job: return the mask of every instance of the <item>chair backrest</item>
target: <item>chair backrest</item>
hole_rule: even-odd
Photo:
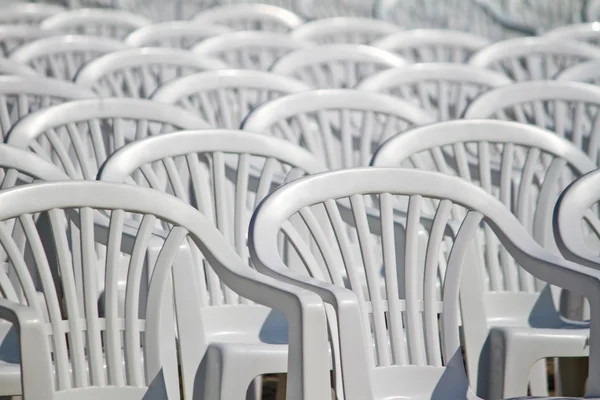
[[[508,14],[511,7],[504,3],[492,2],[487,0],[461,1],[452,3],[442,2],[430,6],[417,1],[408,3],[402,3],[398,0],[378,0],[374,10],[374,17],[395,23],[408,29],[444,29],[469,33],[495,41],[501,40],[512,37],[518,37],[536,35],[538,26],[531,26],[529,16],[525,16],[518,13]],[[559,9],[558,4],[552,4],[549,8],[554,11]],[[545,6],[541,3],[535,3],[536,11]],[[577,7],[571,7],[574,11]]]
[[[193,362],[197,367],[206,346],[195,307],[172,307],[171,290],[193,294],[184,279],[171,279],[172,268],[181,245],[189,246],[216,276],[239,274],[248,276],[245,265],[206,218],[178,199],[149,189],[113,183],[80,181],[34,184],[2,191],[0,197],[2,222],[14,222],[14,227],[24,232],[28,250],[22,252],[6,230],[0,230],[0,243],[9,255],[9,266],[18,276],[24,299],[8,298],[12,301],[28,305],[47,318],[36,342],[23,342],[22,346],[39,350],[32,357],[23,358],[23,376],[32,386],[24,383],[24,395],[31,399],[99,398],[124,398],[180,399],[179,381],[192,380],[196,377],[178,373],[178,361]],[[127,271],[125,313],[119,314],[117,279],[122,267]],[[77,254],[70,248],[67,228],[71,223],[79,227],[81,238],[81,253]],[[101,283],[96,268],[95,243],[103,243],[108,251],[101,267],[106,271]],[[44,236],[35,225],[34,216],[47,211],[51,237]],[[94,218],[99,211],[110,215],[109,229],[95,229]],[[152,233],[157,220],[168,233],[163,242],[154,240]],[[138,214],[141,218],[140,226],[132,227],[124,223],[124,213]],[[159,244],[160,255],[152,261],[147,255],[151,247]],[[85,266],[81,283],[77,281],[75,267],[79,263]],[[129,397],[122,396],[115,387],[129,386]],[[187,350],[178,352],[174,326],[178,328],[177,342]],[[176,273],[196,274],[197,270],[191,264],[189,270]],[[46,396],[29,396],[29,389],[42,393]],[[38,291],[43,291],[45,302],[38,301]],[[99,302],[99,287],[107,287]],[[58,274],[49,267],[56,262],[58,266]],[[54,391],[66,391],[60,396],[54,396]],[[80,297],[85,300],[82,307],[78,301]],[[144,270],[150,271],[148,276],[143,275]],[[80,389],[78,394],[70,390]],[[188,299],[193,304],[193,296]]]
[[[600,196],[598,189],[600,185],[600,171],[595,170],[581,177],[569,185],[562,193],[558,200],[554,211],[553,222],[555,239],[562,255],[569,260],[594,269],[600,269],[600,258],[594,245],[590,246],[589,236],[596,239],[596,244],[600,234],[600,222],[597,209]]]
[[[193,20],[199,24],[218,24],[227,26],[238,31],[254,31],[254,30],[286,33],[301,25],[303,22],[302,18],[290,11],[273,5],[265,4],[247,4],[240,3],[236,4],[228,4],[211,8],[204,11],[194,16]]]
[[[11,53],[10,59],[27,65],[43,75],[64,80],[72,80],[80,68],[86,63],[102,55],[116,51],[124,50],[129,47],[122,42],[114,39],[90,36],[66,35],[64,36],[55,36],[38,40],[21,46]]]
[[[30,67],[28,65],[5,58],[0,58],[0,75],[12,75],[35,76],[43,76],[34,70]]]
[[[548,37],[528,37],[522,38],[510,39],[492,44],[472,56],[469,63],[476,66],[491,69],[505,74],[515,81],[525,81],[545,79],[552,79],[563,70],[572,66],[588,60],[600,58],[600,49],[585,43]]]
[[[544,37],[549,37],[561,40],[574,40],[586,42],[595,45],[600,44],[600,26],[595,22],[587,23],[567,25],[556,28],[544,34]]]
[[[213,126],[228,129],[235,129],[239,128],[244,118],[254,109],[262,103],[287,95],[304,91],[310,90],[309,86],[292,78],[255,70],[220,70],[202,72],[168,82],[160,86],[152,96],[152,100],[176,105],[198,114]]]
[[[8,57],[10,52],[23,45],[41,38],[57,35],[57,31],[46,29],[42,29],[38,27],[26,25],[0,25],[0,56]]]
[[[179,108],[147,100],[111,98],[73,101],[44,109],[31,114],[20,120],[11,130],[6,141],[10,145],[30,150],[57,165],[73,179],[95,180],[98,169],[112,152],[132,141],[152,135],[166,133],[184,129],[207,129],[209,124],[197,116]]]
[[[402,58],[386,51],[370,46],[354,44],[329,44],[297,50],[281,57],[271,67],[271,72],[294,77],[318,89],[352,88],[362,79],[386,69],[407,65],[406,61]]]
[[[354,166],[367,166],[376,148],[387,138],[412,126],[427,124],[434,121],[427,113],[408,102],[384,94],[346,89],[330,89],[304,92],[283,97],[263,104],[250,113],[242,125],[244,130],[280,137],[307,149],[330,169],[346,168]]]
[[[573,66],[564,70],[556,76],[556,80],[560,80],[575,81],[597,85],[600,83],[600,60],[590,60]]]
[[[93,92],[88,89],[81,87],[70,82],[52,79],[41,76],[0,76],[0,137],[3,141],[12,127],[18,120],[35,111],[58,104],[69,101],[86,99],[96,97]]]
[[[28,151],[4,144],[0,144],[0,191],[24,184],[29,184],[33,182],[46,181],[62,181],[71,179],[65,173],[55,166],[38,156]],[[14,298],[20,294],[18,290],[14,289],[18,287],[18,277],[9,271],[3,269],[0,275],[0,288],[4,298]],[[22,231],[13,231],[12,235],[19,248],[23,249],[25,245],[24,235]],[[1,248],[0,253],[0,264],[5,265],[7,259],[7,254],[5,250]],[[10,222],[3,221],[0,225],[8,231],[12,231],[14,221]]]
[[[545,252],[501,203],[483,190],[462,179],[428,171],[392,168],[356,168],[323,173],[297,180],[277,189],[259,205],[251,221],[249,244],[253,261],[262,272],[314,291],[334,307],[336,313],[330,322],[338,329],[344,398],[348,400],[382,398],[474,398],[469,389],[461,356],[459,331],[459,291],[463,276],[468,277],[473,267],[464,261],[482,225],[487,226],[511,256],[536,277],[578,290],[576,285],[593,275],[585,269]],[[305,276],[298,270],[290,272],[280,255],[279,249],[281,241],[290,243],[300,254],[305,266]],[[408,215],[402,219],[405,235],[396,235],[393,205],[398,198],[408,198]],[[368,223],[367,204],[374,196],[379,217],[374,227]],[[438,204],[434,220],[429,222],[421,206],[431,198]],[[462,209],[459,231],[448,230],[453,209]],[[335,234],[330,239],[317,221],[317,212],[324,212],[329,217],[321,220]],[[420,223],[429,225],[424,249],[419,249]],[[363,248],[374,231],[380,236],[379,247]],[[318,242],[320,252],[306,252],[309,242]],[[357,246],[362,257],[354,258],[351,251]],[[344,218],[347,203],[351,204],[350,218]],[[439,294],[436,283],[441,278],[444,290]],[[348,226],[360,240],[353,243]],[[383,260],[383,266],[375,262],[376,254]],[[325,259],[325,271],[316,263]],[[447,266],[443,271],[438,268],[443,260]],[[585,278],[575,278],[579,274],[586,274]]]
[[[111,9],[87,9],[74,9],[61,12],[55,14],[41,22],[40,27],[44,29],[51,29],[71,34],[97,36],[118,39],[123,39],[131,32],[143,26],[150,24],[150,20],[136,14],[121,10]]]
[[[368,44],[382,37],[396,32],[403,29],[401,27],[385,21],[370,18],[348,17],[339,17],[335,18],[329,18],[311,21],[300,26],[291,32],[292,37],[322,44],[348,43],[351,44]]]
[[[118,150],[103,165],[97,177],[101,181],[124,182],[147,187],[174,195],[197,209],[216,226],[243,260],[249,263],[247,244],[248,223],[255,208],[265,196],[281,184],[305,175],[324,171],[324,167],[308,152],[280,139],[233,130],[207,130],[203,131],[183,131],[139,140]],[[200,306],[205,307],[247,303],[231,290],[221,285],[215,274],[206,269],[206,280],[199,281]]]
[[[418,29],[398,32],[382,38],[372,43],[371,45],[400,55],[411,62],[441,62],[464,63],[469,59],[471,55],[490,44],[487,39],[463,32],[447,30],[427,29]]]
[[[167,21],[169,22],[156,23],[144,26],[130,33],[124,41],[131,46],[138,47],[164,47],[188,49],[205,39],[232,31],[227,27],[218,25],[204,24],[200,24],[193,21]]]
[[[31,25],[38,25],[41,21],[50,16],[65,10],[63,6],[57,4],[33,3],[17,3],[2,7],[4,8],[0,14],[0,24]]]
[[[101,97],[121,97],[148,98],[162,84],[187,75],[207,70],[216,70],[226,68],[225,64],[220,60],[207,57],[200,57],[182,49],[156,48],[136,48],[106,54],[84,65],[79,71],[74,79],[77,84],[91,89]]]
[[[533,126],[512,122],[488,120],[459,120],[415,128],[391,138],[378,149],[372,160],[372,166],[415,168],[437,171],[462,178],[482,188],[499,199],[516,217],[531,235],[543,246],[550,250],[555,249],[551,218],[555,202],[562,190],[575,179],[595,168],[593,162],[571,143],[549,132]],[[485,259],[482,286],[485,291],[534,292],[540,290],[543,284],[534,281],[533,277],[516,267],[502,252],[500,258],[491,256],[497,251],[497,247],[492,240],[487,240]],[[433,214],[436,204],[427,204],[423,207]]]
[[[274,62],[280,57],[293,51],[315,45],[313,43],[307,42],[292,38],[288,35],[280,33],[249,31],[241,31],[237,32],[227,33],[207,39],[191,48],[195,54],[220,58],[224,61],[232,68],[268,70]]]
[[[325,2],[318,0],[306,0],[304,1],[296,2],[295,7],[297,7],[297,13],[307,20],[316,20],[337,17],[355,17],[372,18],[373,14],[373,9],[377,0],[344,0],[329,2]]]
[[[571,141],[597,163],[600,155],[600,102],[600,89],[592,85],[577,82],[559,81],[534,81],[530,82],[522,82],[497,88],[484,94],[471,103],[464,114],[464,118],[512,120],[523,123],[537,125]]]
[[[460,118],[470,103],[480,95],[494,88],[513,82],[504,75],[472,66],[452,63],[420,63],[386,70],[365,79],[357,85],[357,89],[386,93],[410,101],[435,116],[437,121],[456,119]]]
[[[0,146],[0,164],[1,176],[0,191],[23,184],[28,184],[38,181],[50,181],[71,180],[68,176],[56,166],[50,163],[38,156],[28,151],[21,149],[2,143]]]

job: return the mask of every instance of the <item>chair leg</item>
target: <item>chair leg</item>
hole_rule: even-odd
[[[246,400],[261,400],[262,396],[262,377],[258,376],[251,383],[247,393]]]
[[[204,400],[214,400],[245,399],[248,388],[256,376],[256,374],[249,376],[247,371],[251,371],[250,366],[243,362],[241,358],[236,356],[236,349],[225,346],[212,345],[208,347],[205,357],[207,357],[207,365],[212,366],[206,372]]]
[[[526,344],[515,339],[509,334],[501,329],[492,329],[490,333],[490,344],[491,348],[490,369],[491,370],[489,395],[488,400],[496,400],[500,399],[526,396],[527,392],[530,374],[535,362],[529,363],[529,357],[523,356],[528,354],[527,348],[522,348]]]
[[[546,363],[546,359],[540,360],[534,365],[530,375],[530,380],[529,384],[531,396],[535,396],[546,397],[549,395],[548,388],[547,367]]]

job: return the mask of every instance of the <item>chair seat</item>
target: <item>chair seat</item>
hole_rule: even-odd
[[[203,322],[208,342],[233,343],[284,345],[288,345],[288,331],[287,320],[281,312],[259,305],[229,305],[205,308],[202,312]]]

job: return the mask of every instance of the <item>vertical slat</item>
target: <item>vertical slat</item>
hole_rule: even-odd
[[[452,208],[452,203],[448,200],[441,200],[435,214],[433,224],[430,232],[426,250],[424,274],[424,315],[425,341],[427,352],[427,364],[434,366],[441,366],[441,352],[439,338],[438,313],[437,287],[438,269],[438,263],[442,249],[443,237]]]
[[[370,299],[373,311],[372,316],[374,328],[373,336],[375,341],[375,345],[377,357],[377,362],[379,366],[389,366],[391,363],[385,317],[385,305],[381,295],[380,287],[381,279],[379,272],[369,245],[369,239],[370,233],[367,220],[365,204],[362,195],[353,195],[350,199],[352,211],[357,232],[362,260],[365,269]]]
[[[231,216],[229,213],[228,198],[226,191],[228,182],[226,177],[224,155],[222,152],[217,151],[212,154],[212,165],[214,192],[214,204],[216,212],[217,222],[217,226],[220,232],[228,239],[229,243],[233,243],[234,239],[231,225],[229,220]],[[237,299],[237,295],[222,283],[222,290],[227,304],[234,304]]]
[[[411,365],[425,365],[426,361],[420,307],[422,294],[421,290],[424,278],[421,274],[421,269],[418,264],[419,260],[418,253],[418,232],[423,199],[421,196],[411,196],[409,201],[406,226],[405,255],[404,264],[406,269],[405,274],[406,312],[408,346]]]
[[[343,278],[341,274],[341,269],[333,267],[337,265],[337,257],[335,257],[334,250],[329,241],[319,221],[314,214],[309,208],[304,208],[298,212],[316,243],[319,253],[323,258],[325,265],[332,268],[327,268],[327,272],[332,283],[343,286]]]
[[[256,193],[254,208],[256,208],[260,202],[270,193],[273,182],[273,178],[277,164],[279,164],[278,160],[274,158],[267,158],[263,166],[260,177]]]
[[[448,366],[460,351],[460,344],[458,332],[456,332],[456,327],[460,325],[459,292],[463,265],[467,251],[479,226],[483,216],[479,212],[468,211],[460,226],[449,255],[446,275],[444,279],[443,294],[443,299],[441,325],[443,343],[442,347],[445,365]],[[464,365],[457,363],[454,367],[464,368]]]
[[[402,324],[402,319],[403,309],[398,284],[398,266],[396,256],[396,249],[394,235],[393,196],[387,192],[379,195],[379,206],[381,214],[380,220],[382,236],[381,234],[383,257],[383,261],[385,280],[386,294],[388,306],[388,324],[392,355],[394,364],[401,365],[408,365],[408,359],[405,346],[405,334]],[[400,277],[404,283],[404,277]]]
[[[75,264],[72,259],[72,255],[66,235],[67,231],[63,211],[51,210],[47,212],[52,230],[52,236],[56,250],[56,256],[61,279],[63,294],[69,320],[69,347],[75,387],[83,387],[87,386],[87,371],[85,349],[83,331],[84,330],[83,321],[80,314],[79,299],[77,293],[77,287],[73,270]],[[69,388],[68,384],[64,388]]]
[[[533,179],[536,167],[541,152],[539,148],[531,148],[528,152],[519,187],[517,198],[517,206],[515,212],[516,216],[529,232],[532,232],[531,207],[531,190],[533,183]],[[521,268],[519,270],[519,274],[522,290],[529,292],[535,292],[533,277],[527,272]]]
[[[149,240],[154,229],[156,218],[151,215],[145,215],[140,224],[132,251],[127,279],[125,306],[125,351],[126,373],[128,383],[133,386],[140,387],[145,384],[140,362],[141,358],[141,352],[140,333],[138,320],[140,287],[145,257]]]
[[[439,81],[437,86],[438,92],[438,103],[439,117],[440,121],[445,121],[450,119],[449,110],[450,103],[449,102],[450,88],[447,82],[443,81]]]
[[[365,166],[369,165],[371,158],[371,145],[375,129],[376,122],[375,113],[372,111],[364,111],[363,114],[362,123],[360,129],[361,134],[360,141],[360,147],[359,151],[361,156],[361,166]]]
[[[179,168],[176,166],[175,162],[172,157],[166,157],[162,159],[167,175],[168,179],[173,190],[175,196],[184,201],[188,202],[187,192],[184,186],[183,181],[179,172]]]
[[[583,149],[584,132],[583,131],[585,124],[585,118],[584,113],[585,104],[581,102],[577,102],[575,106],[571,132],[571,141],[579,148]]]
[[[90,138],[93,149],[96,159],[97,165],[95,166],[99,169],[107,158],[109,154],[107,154],[108,147],[103,136],[99,120],[95,118],[93,118],[88,121],[89,133]],[[124,143],[119,146],[117,142],[118,141],[114,134],[109,138],[106,138],[106,140],[112,141],[113,151],[117,149],[124,144]],[[114,124],[113,126],[113,132],[116,131]],[[113,124],[117,123],[117,121],[114,121]]]
[[[208,174],[201,164],[197,153],[186,154],[186,159],[192,184],[192,190],[196,208],[202,213],[211,221],[216,225],[214,212],[211,198],[212,194],[206,184],[209,179]],[[210,304],[211,300],[212,286],[218,287],[218,280],[213,271],[205,271],[204,268],[197,268],[198,278],[200,283],[199,287],[201,291],[200,296],[201,301],[206,305]],[[196,261],[202,263],[202,257],[194,251],[194,257],[198,257]]]
[[[126,267],[121,260],[121,245],[125,215],[124,210],[116,210],[112,212],[110,217],[106,259],[105,291],[104,295],[106,330],[106,343],[105,350],[107,370],[109,384],[122,387],[125,383],[125,379],[122,361],[122,354],[121,331],[119,312],[119,287],[118,283],[120,270]]]
[[[343,168],[342,160],[335,154],[335,139],[329,119],[327,115],[328,110],[318,110],[316,114],[319,126],[321,138],[325,147],[324,149],[327,159],[327,165],[331,168]],[[352,132],[346,132],[342,131],[339,135],[348,135]],[[310,136],[305,133],[304,137]]]
[[[341,130],[340,128],[341,135],[342,159],[342,165],[348,168],[354,166],[353,157],[354,152],[353,145],[354,138],[351,121],[351,111],[348,109],[341,109]]]
[[[248,251],[246,241],[246,237],[247,225],[246,220],[247,210],[246,205],[248,194],[248,185],[250,170],[250,154],[244,153],[239,155],[236,172],[234,216],[234,243],[237,252],[243,260],[248,260]]]
[[[65,127],[74,150],[82,172],[85,179],[92,180],[96,178],[97,168],[93,168],[90,164],[90,155],[84,143],[84,139],[74,123],[68,123]],[[96,155],[97,162],[100,163],[98,156]],[[99,151],[104,152],[101,146]],[[98,149],[94,148],[94,152],[98,151]]]
[[[45,132],[45,135],[49,142],[52,149],[57,155],[63,169],[67,175],[72,178],[79,178],[80,176],[70,158],[67,151],[63,145],[55,130],[54,129],[50,129]]]

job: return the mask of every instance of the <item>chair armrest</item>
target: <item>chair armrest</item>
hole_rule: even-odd
[[[22,394],[24,398],[35,400],[51,399],[54,385],[51,360],[48,345],[48,336],[42,316],[35,308],[10,301],[6,299],[0,299],[0,318],[12,322],[17,330],[20,346]]]

